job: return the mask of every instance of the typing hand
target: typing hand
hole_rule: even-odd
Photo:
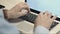
[[[8,19],[11,18],[18,18],[18,17],[26,15],[29,11],[30,10],[27,4],[23,2],[22,2],[18,4],[10,10],[5,10],[5,13],[8,13],[6,14]]]
[[[51,19],[52,14],[51,14],[48,12],[43,13],[41,12],[36,19],[35,24],[35,26],[39,26],[40,25],[48,29],[49,29],[52,23],[56,18],[56,16],[53,16]]]

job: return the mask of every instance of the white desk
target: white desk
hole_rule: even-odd
[[[25,2],[25,0],[0,0],[0,5],[2,5],[6,7],[4,8],[10,10],[12,8],[17,4],[21,2]]]
[[[26,21],[20,21],[22,22],[14,23],[10,23],[13,24],[15,26],[21,31],[26,34],[33,34],[34,24],[31,23]],[[56,25],[49,33],[50,34],[56,34],[59,30],[60,32],[60,24]]]
[[[21,31],[26,34],[33,34],[33,32],[34,24],[31,23],[26,21],[23,21],[15,23],[10,23],[15,26]]]
[[[29,34],[33,34],[34,24],[27,21],[20,21],[22,22],[14,23],[10,23],[16,26],[17,28],[18,26],[18,29],[24,33]],[[60,22],[59,21],[55,21],[55,22],[59,22],[59,24],[54,27],[49,33],[50,34],[56,34],[59,30],[60,32]],[[36,15],[39,15],[37,14],[36,14],[32,12],[30,12]]]

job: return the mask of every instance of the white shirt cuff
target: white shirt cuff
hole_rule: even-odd
[[[35,29],[34,34],[49,34],[49,30],[46,28],[42,26],[37,26]]]
[[[4,9],[0,9],[0,17],[4,17],[3,10]]]

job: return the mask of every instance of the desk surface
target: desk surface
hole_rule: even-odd
[[[27,33],[32,34],[33,34],[34,24],[31,23],[26,21],[23,21],[15,23],[10,23],[15,26],[21,31],[24,33],[29,34]]]
[[[15,26],[21,31],[22,31],[22,32],[27,34],[28,33],[33,34],[33,32],[34,24],[31,23],[27,21],[23,21],[15,23],[10,23]],[[57,26],[52,29],[49,33],[50,34],[56,34],[59,30],[60,32],[60,24],[57,25]]]
[[[33,34],[34,24],[30,22],[24,20],[19,22],[14,23],[10,23],[15,26],[21,31],[24,33],[26,33]],[[55,22],[58,22],[59,24],[50,31],[50,34],[55,34],[59,31],[60,31],[60,22],[55,20]],[[31,12],[32,13],[36,15],[38,15],[38,14]]]
[[[5,9],[9,9],[8,10],[12,8],[17,4],[21,2],[24,2],[26,0],[0,0],[0,4],[5,6]]]

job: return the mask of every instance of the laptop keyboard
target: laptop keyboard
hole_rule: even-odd
[[[52,24],[49,30],[50,30],[55,27],[55,26],[59,23],[56,22],[52,23]]]
[[[34,22],[36,18],[38,16],[30,13],[24,16],[20,17],[21,18],[27,21],[34,23]]]
[[[37,15],[29,13],[30,14],[28,14],[24,16],[20,17],[21,18],[24,20],[28,21],[34,24],[35,18],[36,20]],[[56,22],[54,22],[51,26],[49,30],[50,30],[55,27],[58,23]]]

